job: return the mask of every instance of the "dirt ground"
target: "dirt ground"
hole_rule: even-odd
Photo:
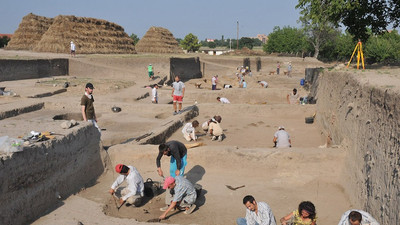
[[[188,163],[185,176],[190,180],[203,186],[202,194],[196,203],[198,207],[191,216],[176,212],[162,223],[171,224],[235,224],[236,218],[246,215],[242,200],[245,195],[251,194],[259,201],[265,201],[270,205],[277,220],[296,209],[299,203],[305,200],[312,201],[316,206],[319,224],[337,224],[342,213],[349,209],[358,207],[350,203],[342,186],[343,178],[343,159],[347,156],[344,148],[318,148],[325,144],[327,138],[317,124],[305,124],[305,118],[317,113],[316,105],[287,105],[286,96],[293,88],[298,88],[300,95],[304,97],[307,93],[300,85],[300,79],[304,77],[304,69],[309,67],[332,66],[323,64],[314,59],[262,57],[263,67],[260,72],[253,71],[253,77],[245,77],[249,88],[243,89],[238,87],[235,75],[236,69],[242,62],[242,57],[206,56],[200,55],[207,68],[204,75],[208,82],[198,79],[187,81],[184,107],[197,103],[200,113],[195,119],[201,123],[215,115],[221,115],[226,139],[221,142],[214,142],[207,136],[200,136],[199,141],[205,145],[188,150]],[[7,127],[8,131],[1,131],[1,135],[18,136],[33,129],[46,130],[49,123],[54,123],[50,129],[63,132],[51,118],[55,115],[80,112],[79,101],[84,92],[84,83],[91,81],[94,85],[95,106],[102,132],[102,144],[108,148],[106,161],[109,167],[94,186],[88,187],[75,195],[63,200],[60,204],[32,224],[38,225],[57,224],[75,224],[79,221],[84,224],[137,224],[162,215],[158,208],[163,207],[164,193],[149,200],[142,206],[137,208],[123,206],[118,212],[113,201],[107,192],[116,176],[112,169],[118,162],[135,166],[145,179],[150,178],[156,181],[163,181],[156,173],[155,159],[157,154],[157,145],[137,145],[133,142],[120,144],[125,141],[134,138],[159,125],[161,121],[172,117],[171,87],[165,86],[159,89],[160,105],[152,104],[150,98],[135,99],[151,91],[145,86],[158,81],[169,73],[168,56],[140,55],[128,56],[79,55],[70,60],[70,75],[66,77],[45,78],[38,80],[8,81],[0,84],[17,93],[19,97],[0,97],[2,107],[9,108],[38,101],[46,102],[46,109],[1,121],[0,126]],[[272,141],[274,133],[282,124],[291,136],[293,148],[274,150]],[[10,51],[0,50],[0,58],[68,57],[69,55]],[[65,81],[72,83],[67,92],[41,99],[26,98],[32,94],[60,88]],[[293,66],[293,76],[269,75],[269,71],[275,70],[276,61],[281,61],[281,71],[285,70],[290,60]],[[212,91],[210,81],[213,74],[218,74],[220,84],[232,84],[234,88]],[[158,78],[153,82],[148,81],[146,66],[153,63]],[[185,142],[179,129],[168,139]],[[216,101],[217,96],[227,97],[232,104],[222,104]],[[257,84],[257,80],[266,80],[270,85],[266,89]],[[111,111],[111,106],[119,106],[123,110],[117,114]],[[163,171],[168,171],[168,160],[164,158],[162,162]],[[232,192],[227,186],[246,186]],[[203,82],[201,89],[196,89],[194,83]],[[37,118],[31,123],[25,122]]]

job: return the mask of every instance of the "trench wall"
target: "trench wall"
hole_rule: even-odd
[[[399,178],[400,162],[400,103],[400,95],[389,89],[375,87],[371,84],[365,85],[361,84],[356,75],[336,72],[324,72],[318,77],[317,105],[318,111],[316,119],[332,137],[333,144],[340,144],[348,147],[348,156],[346,164],[348,173],[344,175],[344,185],[352,203],[371,213],[382,225],[389,225],[398,224],[400,220],[400,182]]]
[[[0,59],[0,81],[6,81],[26,79],[34,79],[53,76],[68,75],[69,73],[69,59],[44,59],[24,60],[4,59]]]
[[[24,147],[24,151],[15,153],[10,156],[1,158],[0,169],[0,213],[0,224],[27,224],[42,215],[48,210],[61,205],[63,200],[70,195],[77,192],[86,185],[94,184],[97,177],[101,175],[104,170],[100,149],[100,135],[96,128],[89,124],[88,125],[71,128],[71,133],[65,136],[33,145],[29,147]]]

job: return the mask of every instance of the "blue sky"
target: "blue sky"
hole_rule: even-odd
[[[239,37],[253,37],[259,34],[269,34],[275,26],[285,26],[300,27],[297,21],[299,17],[299,11],[294,8],[298,1],[292,0],[209,0],[143,0],[139,1],[131,0],[62,0],[0,0],[0,33],[14,33],[23,17],[31,12],[37,15],[49,17],[54,17],[58,15],[71,15],[104,19],[122,26],[129,35],[133,33],[141,38],[151,26],[160,26],[169,29],[173,34],[175,38],[182,38],[189,33],[193,33],[201,40],[208,38],[221,39],[223,34],[225,39],[236,38],[236,31],[237,21],[239,21]]]

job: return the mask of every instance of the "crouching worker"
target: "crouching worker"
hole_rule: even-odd
[[[199,122],[196,120],[195,120],[191,123],[187,123],[182,130],[183,136],[187,141],[195,141],[197,138],[195,134],[196,129],[199,125]]]
[[[130,205],[138,207],[141,203],[144,195],[144,184],[143,179],[135,167],[131,166],[127,166],[122,164],[118,164],[115,168],[116,172],[120,174],[112,185],[109,192],[112,196],[115,192],[117,187],[121,185],[122,182],[126,180],[127,186],[121,192],[121,196],[122,196],[119,200],[120,206],[125,202]]]
[[[244,218],[238,218],[237,220],[237,224],[240,225],[276,225],[275,217],[274,216],[271,209],[267,203],[263,202],[256,202],[256,201],[253,196],[249,195],[248,195],[243,198],[243,204],[245,205],[246,209],[246,217]]]
[[[209,125],[209,132],[212,137],[212,141],[216,140],[221,141],[223,140],[223,130],[220,125],[221,120],[222,120],[221,116],[215,116],[211,121]]]
[[[194,211],[196,207],[195,203],[197,196],[195,189],[192,183],[188,180],[181,176],[176,176],[175,178],[171,177],[166,177],[164,184],[163,189],[170,189],[166,191],[166,198],[165,200],[166,206],[159,209],[162,211],[166,211],[158,219],[165,219],[168,212],[173,211],[176,209],[185,210],[184,214],[190,214]]]

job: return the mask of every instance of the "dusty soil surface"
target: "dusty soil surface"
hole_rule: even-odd
[[[308,93],[299,85],[299,80],[304,77],[304,68],[327,66],[313,59],[262,57],[263,66],[260,72],[253,71],[253,76],[245,78],[248,83],[248,89],[239,88],[235,77],[236,67],[241,65],[243,58],[232,56],[200,56],[205,65],[204,78],[187,81],[184,107],[197,103],[201,114],[195,118],[201,123],[215,115],[221,115],[226,139],[221,142],[214,142],[207,136],[200,136],[199,140],[205,146],[189,149],[186,178],[203,186],[203,192],[197,203],[197,210],[191,216],[177,212],[162,222],[170,224],[235,224],[236,218],[246,215],[241,199],[249,193],[259,201],[265,201],[270,205],[277,220],[295,209],[302,200],[310,200],[317,206],[318,224],[337,224],[342,213],[350,208],[358,208],[350,203],[342,186],[343,160],[347,153],[343,148],[318,148],[326,143],[326,136],[316,124],[305,124],[305,118],[313,115],[317,110],[314,105],[287,105],[286,96],[293,88],[298,88],[301,97]],[[3,109],[43,101],[46,105],[45,109],[1,121],[0,126],[7,128],[0,131],[0,135],[20,136],[31,130],[64,132],[52,118],[56,115],[68,113],[75,115],[80,112],[80,99],[84,92],[84,84],[91,81],[94,85],[95,106],[102,133],[102,144],[108,148],[107,169],[94,186],[88,187],[75,195],[63,200],[45,215],[33,223],[37,225],[52,224],[75,224],[79,221],[85,224],[138,224],[161,215],[159,209],[164,204],[164,194],[154,197],[138,208],[124,206],[117,211],[108,191],[116,175],[113,168],[118,162],[135,166],[145,179],[162,180],[156,173],[155,159],[157,154],[157,145],[140,146],[132,142],[120,144],[125,141],[137,137],[158,126],[161,120],[172,117],[171,87],[165,86],[159,89],[160,104],[152,104],[149,97],[136,100],[151,90],[144,86],[157,82],[169,73],[168,56],[143,55],[128,56],[98,55],[79,55],[70,59],[70,75],[66,77],[45,78],[36,80],[1,82],[0,84],[17,93],[17,97],[0,97],[0,104]],[[289,149],[273,149],[272,137],[277,128],[283,124],[291,136],[293,147]],[[69,57],[67,55],[0,50],[0,58],[38,58]],[[58,89],[67,81],[72,83],[67,92],[40,99],[27,98],[32,94]],[[290,60],[293,66],[292,78],[281,75],[267,75],[275,68],[277,60],[281,62],[281,71],[285,70]],[[232,84],[232,88],[212,91],[210,81],[213,74],[219,74],[219,84]],[[149,82],[145,67],[150,63],[154,64],[157,79]],[[168,139],[185,142],[179,129]],[[216,101],[216,96],[227,97],[232,103],[224,105]],[[257,84],[257,80],[266,80],[270,85],[266,89]],[[113,106],[120,106],[123,110],[117,114],[110,111]],[[234,191],[227,189],[226,185],[246,187]],[[162,165],[164,171],[168,171],[168,160],[163,158]],[[201,89],[196,89],[194,83],[202,83]]]

